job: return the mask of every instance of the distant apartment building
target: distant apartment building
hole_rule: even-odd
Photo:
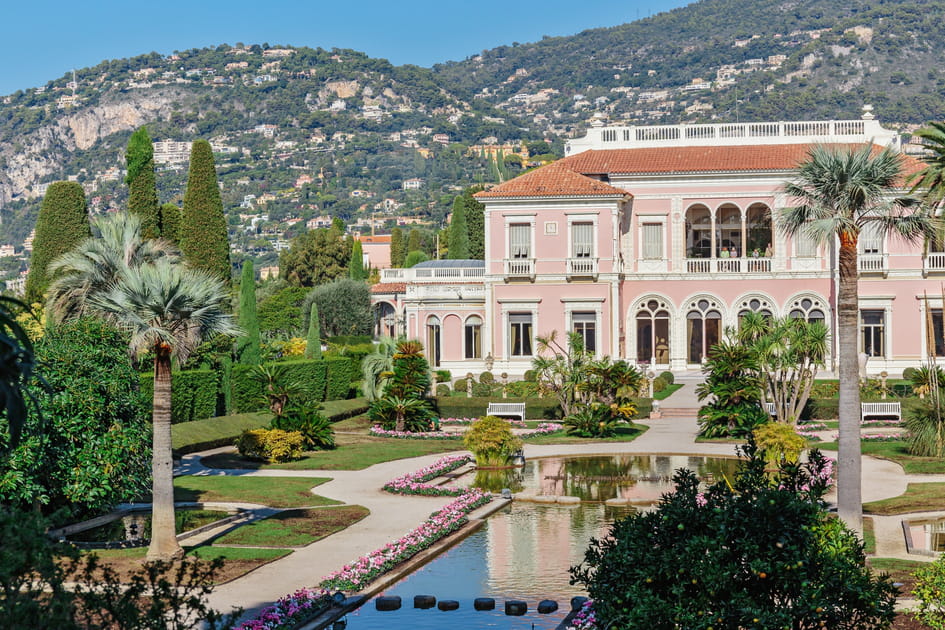
[[[263,51],[263,57],[270,58],[281,58],[290,56],[296,52],[292,49],[278,48],[271,48]]]
[[[308,220],[306,224],[307,229],[312,230],[314,229],[329,228],[332,226],[332,217],[327,215],[323,215]]]
[[[154,151],[154,160],[155,164],[176,164],[185,163],[189,161],[192,144],[191,142],[181,142],[169,140],[158,141],[153,143]]]
[[[390,255],[391,235],[364,235],[355,237],[362,243],[363,259],[364,268],[386,269],[390,267],[391,260]]]
[[[280,269],[278,265],[273,266],[261,267],[259,271],[259,276],[261,280],[275,279],[279,277],[279,273]]]
[[[15,247],[12,245],[0,245],[0,258],[7,257],[11,257],[15,256]]]
[[[402,186],[402,190],[416,190],[421,189],[424,185],[424,180],[420,178],[412,178],[403,181]]]
[[[445,145],[448,145],[450,141],[450,136],[447,134],[440,133],[432,135],[432,141],[438,143]]]

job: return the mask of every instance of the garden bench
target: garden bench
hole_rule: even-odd
[[[901,420],[901,404],[898,402],[865,402],[861,404],[861,421],[866,421],[868,416],[875,417],[893,417],[897,420]]]
[[[771,416],[777,415],[776,404],[773,402],[764,402],[763,405],[766,412]]]
[[[525,403],[497,403],[489,402],[486,415],[506,418],[513,417],[523,421],[525,420]]]

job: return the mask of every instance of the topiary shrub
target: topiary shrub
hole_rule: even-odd
[[[663,379],[668,385],[674,384],[675,378],[672,372],[668,371],[665,371],[659,374],[659,378]]]
[[[523,381],[532,383],[537,382],[538,373],[535,369],[530,369],[525,372],[523,377]]]
[[[453,387],[453,391],[465,393],[467,392],[467,387],[468,379],[464,378],[460,378],[455,381]]]
[[[916,371],[916,367],[908,367],[903,370],[902,376],[903,380],[913,380],[913,376]]]
[[[445,383],[440,383],[436,385],[436,396],[449,396],[451,391],[449,385]]]
[[[488,398],[494,396],[494,388],[492,384],[480,382],[481,383],[474,383],[473,386],[473,393],[472,391],[474,397],[483,397]]]
[[[653,380],[652,386],[653,384],[653,394],[660,393],[668,387],[668,383],[661,377],[658,377]]]
[[[480,374],[479,381],[481,383],[490,385],[495,383],[495,377],[491,372],[487,371]]]
[[[513,434],[510,423],[500,418],[493,416],[486,416],[474,422],[464,436],[463,442],[465,447],[474,453],[478,467],[483,468],[505,467],[510,456],[523,447],[522,441]]]
[[[301,433],[297,431],[286,431],[279,429],[256,429],[243,432],[236,442],[236,446],[241,455],[248,458],[265,460],[271,463],[284,462],[300,458],[304,439]]]
[[[704,491],[694,473],[682,469],[674,475],[675,492],[663,494],[656,509],[631,514],[613,525],[608,536],[591,541],[582,565],[571,569],[572,583],[584,586],[592,599],[597,628],[824,628],[848,630],[877,630],[888,628],[894,616],[897,590],[886,576],[874,576],[866,565],[863,544],[840,520],[829,515],[824,498],[831,475],[831,463],[814,449],[807,465],[784,465],[771,477],[752,443],[743,449],[747,458],[733,480],[721,480]]]

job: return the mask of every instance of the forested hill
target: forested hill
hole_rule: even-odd
[[[497,47],[460,62],[446,64],[433,68],[443,83],[464,88],[512,111],[527,111],[540,116],[559,110],[558,124],[587,118],[588,111],[603,108],[614,118],[641,122],[734,119],[736,96],[741,120],[834,118],[859,115],[862,104],[873,103],[877,116],[884,121],[919,123],[945,116],[945,71],[940,64],[945,55],[945,3],[941,0],[707,0],[613,28],[592,29],[569,37],[550,37],[536,43]],[[538,94],[544,88],[547,100]]]

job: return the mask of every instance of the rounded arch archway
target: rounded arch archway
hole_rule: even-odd
[[[430,315],[426,320],[426,346],[427,358],[432,368],[440,365],[442,353],[442,323],[440,318],[435,315]]]
[[[773,236],[771,208],[766,204],[757,202],[750,205],[746,212],[745,250],[747,255],[755,258],[764,257],[770,257],[772,253]]]
[[[703,204],[694,204],[687,209],[685,215],[686,254],[688,258],[711,258],[713,246],[712,229],[712,214],[709,208]]]
[[[811,292],[806,292],[795,295],[785,303],[784,312],[789,317],[803,319],[807,321],[818,321],[829,326],[830,316],[829,302],[823,297]]]
[[[686,324],[686,359],[689,364],[700,364],[710,355],[712,347],[721,341],[723,326],[724,302],[716,296],[706,294],[693,297],[685,301],[684,313]]]
[[[399,336],[398,323],[399,325],[396,307],[390,303],[385,301],[381,301],[374,304],[373,308],[375,329],[375,335],[395,338]]]
[[[779,313],[777,305],[774,299],[767,295],[761,292],[751,292],[743,295],[736,299],[732,304],[732,311],[734,312],[738,322],[749,312],[757,312],[769,318],[777,317]]]
[[[743,254],[742,231],[742,213],[740,208],[733,203],[723,203],[716,209],[716,255],[720,257],[738,257]]]
[[[666,366],[670,365],[671,347],[671,326],[674,310],[670,301],[666,297],[655,295],[649,295],[638,300],[632,309],[630,315],[634,346],[631,350],[631,354],[638,363],[659,366]]]

